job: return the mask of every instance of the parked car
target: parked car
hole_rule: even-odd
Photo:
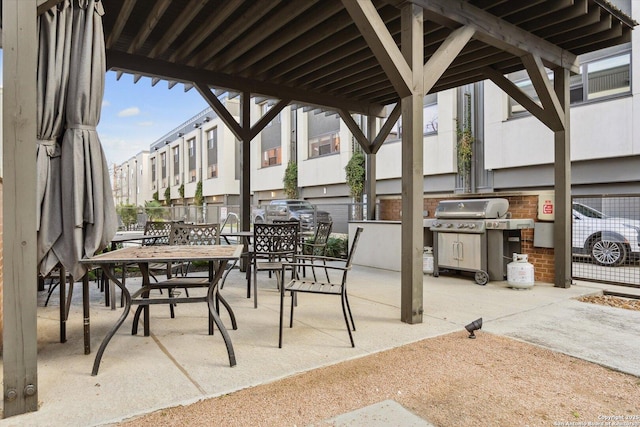
[[[317,207],[306,200],[288,199],[271,200],[270,203],[262,207],[253,210],[253,223],[271,223],[275,220],[295,220],[299,221],[301,230],[306,231],[314,230],[317,221],[321,221],[325,222],[332,221],[330,214],[325,211],[317,209]]]
[[[640,258],[640,221],[624,218],[610,217],[595,209],[580,203],[573,203],[572,244],[574,253],[586,254],[590,256],[595,263],[605,266],[618,266],[630,260],[634,260]]]

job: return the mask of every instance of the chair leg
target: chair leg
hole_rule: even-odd
[[[251,267],[250,263],[247,263],[245,268],[245,272],[247,283],[247,298],[251,298],[251,278],[252,274]]]
[[[294,306],[296,305],[295,302],[297,299],[297,293],[292,291],[291,294],[291,299],[290,318],[290,323],[289,327],[292,328],[293,326],[293,318]]]
[[[66,336],[66,324],[67,320],[66,305],[66,274],[65,270],[62,266],[60,269],[59,287],[60,289],[60,305],[59,309],[60,313],[60,343],[64,343],[67,341]]]
[[[350,320],[351,320],[352,330],[355,331],[356,329],[352,314],[351,309],[350,311],[350,306],[346,292],[344,294],[344,298],[348,312]]]
[[[258,304],[258,298],[257,279],[257,269],[255,265],[253,265],[253,278],[254,298],[254,308],[257,308]]]
[[[283,319],[284,313],[283,315],[284,305],[284,290],[285,289],[281,288],[280,297],[280,309],[279,330],[279,348],[282,348],[283,334]]]
[[[343,294],[341,300],[342,298],[342,306],[343,314],[347,329],[352,347],[356,347],[355,346],[348,317],[347,312],[346,294]]]

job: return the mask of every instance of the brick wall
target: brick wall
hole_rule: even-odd
[[[534,234],[533,229],[522,230],[521,240],[522,246],[522,253],[527,254],[529,262],[534,266],[535,281],[553,283],[555,277],[554,260],[554,253],[553,249],[545,248],[537,248],[533,247],[533,240]],[[509,210],[513,218],[532,218],[537,222],[537,209],[538,195],[528,195],[506,196],[500,196],[509,200],[510,205]],[[401,206],[402,202],[400,198],[380,199],[380,220],[401,220]],[[445,198],[425,198],[423,206],[428,211],[429,217],[433,217],[438,203]]]

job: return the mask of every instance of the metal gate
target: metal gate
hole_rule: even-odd
[[[575,279],[593,281],[640,288],[640,195],[601,195],[599,196],[581,196],[572,198],[572,242],[573,252],[572,275]]]

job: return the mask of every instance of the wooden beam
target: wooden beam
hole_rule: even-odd
[[[438,80],[444,73],[471,39],[475,32],[475,28],[468,26],[464,26],[452,32],[450,36],[443,42],[436,52],[432,55],[424,66],[424,81],[423,88],[426,93],[430,91]]]
[[[189,4],[184,9],[167,30],[161,39],[156,43],[154,47],[148,55],[151,58],[155,58],[163,54],[182,32],[186,28],[190,25],[195,17],[199,14],[202,9],[208,2],[208,0],[191,0]]]
[[[422,86],[424,81],[424,59],[423,12],[422,8],[413,4],[407,4],[401,8],[402,24],[402,55],[412,73],[409,87],[413,89],[411,95],[402,98],[403,131],[402,136],[402,189],[401,194],[402,204],[401,245],[401,321],[411,324],[422,323],[423,317],[423,275],[422,271],[423,237],[424,166],[423,161],[424,146],[423,141],[423,107],[424,91]]]
[[[377,154],[377,153],[386,139],[393,127],[400,117],[402,113],[401,103],[396,103],[392,111],[387,118],[384,123],[378,134],[375,138],[372,143],[372,153]]]
[[[286,31],[287,26],[296,18],[315,4],[318,0],[308,0],[303,2],[290,2],[286,4],[267,20],[263,20],[253,27],[248,35],[241,39],[233,43],[233,49],[229,49],[220,55],[216,55],[213,60],[208,62],[207,67],[210,68],[220,69],[241,56],[257,45],[262,43],[273,34],[277,33],[276,38],[280,36],[280,31]],[[291,52],[291,49],[283,49],[282,52]],[[280,26],[274,25],[279,22]]]
[[[115,23],[105,43],[105,48],[109,49],[121,35],[125,25],[128,21],[132,11],[135,5],[135,0],[124,0],[122,7],[118,13],[118,19],[116,19]]]
[[[133,41],[131,42],[127,51],[129,53],[137,53],[148,37],[155,28],[158,23],[163,16],[166,10],[170,4],[172,0],[156,0],[153,5],[152,9],[147,16],[145,21],[142,25]]]
[[[37,14],[40,15],[51,9],[64,1],[65,0],[37,0]]]
[[[277,99],[290,99],[302,103],[326,107],[337,110],[343,108],[349,111],[380,117],[384,117],[384,106],[377,104],[371,104],[297,88],[289,87],[266,82],[261,82],[241,77],[179,65],[170,62],[147,58],[142,56],[128,54],[108,49],[107,54],[109,66],[115,69],[131,73],[139,73],[168,80],[175,80],[185,83],[200,82],[208,86],[224,88],[238,92],[246,91],[255,95],[261,95]]]
[[[226,20],[243,2],[243,0],[228,0],[218,9],[216,14],[212,18],[206,25],[202,25],[197,28],[185,42],[180,45],[167,61],[172,62],[181,62],[192,54],[194,50]]]
[[[3,273],[3,380],[4,396],[3,416],[8,417],[38,410],[37,341],[37,276],[36,203],[36,126],[37,54],[38,50],[36,0],[3,0],[2,21],[4,49],[3,72],[3,107],[2,111],[3,129],[3,245],[4,268]]]
[[[377,11],[371,0],[342,0],[343,4],[353,19],[373,53],[378,60],[400,97],[405,97],[411,95],[415,89],[412,85],[412,71],[410,67],[407,63],[386,26]]]
[[[279,1],[262,2],[260,8],[248,8],[238,19],[232,20],[230,24],[224,28],[222,32],[217,37],[218,42],[210,43],[187,61],[187,65],[201,68],[213,58],[218,53],[233,42],[237,37],[249,28],[253,27],[260,20],[279,4]]]
[[[313,45],[313,48],[300,53],[296,53],[296,46],[291,49],[280,49],[268,56],[268,60],[260,62],[257,66],[261,71],[257,78],[266,79],[264,77],[277,78],[290,72],[289,78],[293,78],[300,73],[308,73],[322,66],[326,66],[351,54],[353,52],[343,53],[344,48],[349,46],[356,51],[360,49],[360,43],[351,43],[361,37],[359,30],[351,25],[353,22],[350,16],[341,14],[332,19],[331,27],[334,32],[323,31],[319,34],[315,31],[302,35],[293,43],[300,44],[300,50]],[[380,11],[380,16],[387,25],[397,16],[392,8],[385,8]],[[307,68],[308,64],[312,68]]]
[[[553,44],[504,20],[476,7],[464,0],[413,0],[414,4],[422,6],[425,10],[446,20],[453,20],[463,25],[473,26],[476,30],[475,38],[518,56],[530,53],[540,57],[547,64],[555,67],[559,66],[566,68],[575,73],[579,73],[579,66],[576,55]]]
[[[337,111],[343,121],[347,126],[356,140],[362,148],[365,154],[371,154],[370,144],[369,141],[351,115],[348,111],[342,110]]]
[[[564,121],[564,113],[557,96],[553,89],[553,85],[548,77],[541,59],[532,55],[524,55],[522,59],[537,94],[546,113],[548,126],[554,131],[563,130],[565,126]]]
[[[339,15],[336,16],[342,9],[340,2],[323,2],[322,7],[316,10],[313,20],[292,22],[280,31],[278,32],[277,37],[273,37],[266,46],[262,46],[262,49],[258,49],[254,52],[248,52],[236,61],[234,63],[235,72],[240,72],[255,65],[259,70],[262,67],[269,67],[269,63],[280,59],[283,53],[290,53],[286,57],[294,55],[309,46],[310,38],[301,36],[308,33],[314,33],[313,38],[321,38],[332,34],[343,24]],[[331,25],[322,26],[321,28],[316,28],[317,23],[336,18],[336,22],[331,21]],[[258,61],[262,62],[257,66]],[[272,60],[270,55],[274,55]],[[285,50],[283,46],[287,46]]]
[[[554,267],[555,271],[554,286],[562,288],[570,288],[572,280],[572,252],[571,237],[572,229],[571,188],[570,115],[570,79],[568,70],[559,67],[554,70],[554,91],[560,103],[561,109],[564,113],[565,128],[554,132],[554,186],[556,211],[555,215],[554,238]]]
[[[499,87],[509,96],[521,105],[534,116],[549,127],[548,117],[543,107],[542,107],[534,101],[516,85],[499,72],[489,67],[484,67],[482,71],[484,75]]]
[[[206,100],[214,111],[218,114],[221,119],[234,135],[234,136],[240,140],[244,140],[247,135],[244,135],[242,127],[231,114],[228,110],[213,93],[207,84],[203,82],[197,82],[193,84],[197,90]]]
[[[260,118],[251,128],[249,136],[249,140],[253,140],[257,134],[261,132],[290,102],[290,100],[286,99],[281,100],[270,108],[265,115]]]

